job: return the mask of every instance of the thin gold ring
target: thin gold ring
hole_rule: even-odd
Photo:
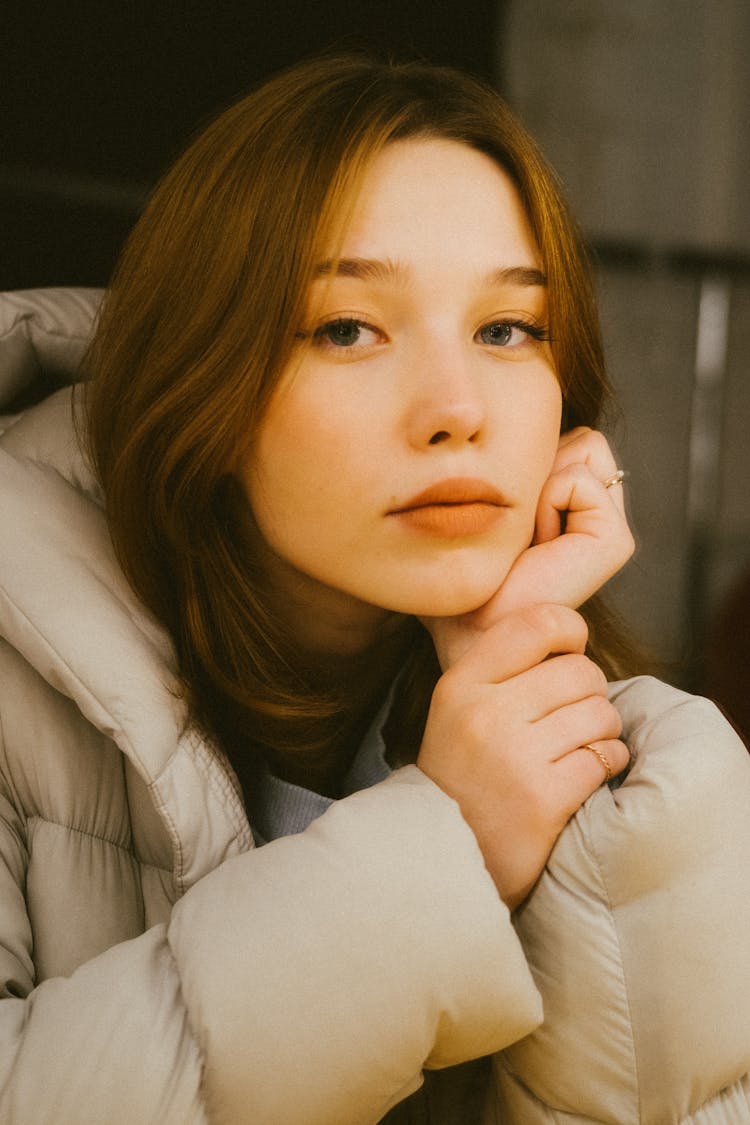
[[[622,469],[618,469],[616,472],[602,482],[605,489],[608,489],[614,486],[622,485],[627,475],[626,471]]]
[[[604,753],[595,747],[589,744],[584,744],[583,748],[588,750],[594,754],[599,760],[605,770],[605,781],[609,781],[613,775],[611,766]]]

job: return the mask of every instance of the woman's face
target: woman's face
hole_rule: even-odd
[[[537,500],[556,453],[561,417],[561,394],[545,339],[546,293],[535,246],[517,194],[506,174],[488,157],[456,141],[425,138],[393,143],[374,159],[365,178],[335,271],[323,260],[310,293],[306,321],[297,328],[304,345],[280,380],[244,470],[244,483],[278,585],[301,620],[302,633],[322,647],[353,648],[370,640],[387,612],[445,617],[470,611],[487,602],[532,538]]]

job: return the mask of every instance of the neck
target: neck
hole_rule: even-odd
[[[335,667],[338,661],[345,667],[347,661],[389,640],[401,632],[405,618],[400,614],[361,601],[343,592],[309,579],[297,573],[281,574],[277,570],[273,577],[271,594],[275,611],[302,654],[307,654],[315,662],[324,661]]]
[[[402,665],[413,638],[414,620],[402,619],[398,630],[393,629],[373,642],[368,648],[353,655],[327,652],[302,654],[299,670],[311,693],[319,698],[325,711],[313,727],[308,718],[298,722],[290,716],[266,728],[263,739],[267,760],[274,773],[288,781],[332,797],[339,796],[341,783],[386,692]]]
[[[282,686],[279,705],[255,711],[252,742],[278,776],[319,792],[334,796],[375,710],[404,659],[418,625],[414,619],[371,605],[304,575],[272,551],[251,519],[245,531],[251,543],[268,618],[278,626],[272,659]]]

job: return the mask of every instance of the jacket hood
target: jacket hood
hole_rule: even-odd
[[[56,288],[0,293],[0,415],[12,413],[19,403],[39,400],[55,390],[76,381],[76,374],[92,332],[103,291],[98,289]]]
[[[154,620],[130,588],[114,556],[99,488],[80,446],[74,415],[81,397],[69,386],[7,421],[0,442],[0,524],[13,532],[0,537],[0,632],[54,689],[72,698],[86,719],[118,745],[145,781],[174,841],[176,881],[184,889],[227,855],[251,846],[251,835],[235,779],[223,755],[191,725],[178,680],[173,647],[165,630]],[[72,292],[64,308],[73,316],[71,346],[62,345],[60,321],[54,323],[46,296],[29,312],[29,295],[11,295],[11,307],[0,305],[0,406],[50,382],[39,335],[29,327],[42,315],[47,329],[42,336],[55,340],[53,376],[58,381],[73,375],[95,316],[96,296]]]

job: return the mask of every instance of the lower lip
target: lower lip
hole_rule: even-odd
[[[463,537],[481,534],[488,531],[496,524],[504,509],[500,505],[483,502],[471,502],[467,503],[427,505],[405,510],[395,513],[400,522],[415,530],[447,538]]]

